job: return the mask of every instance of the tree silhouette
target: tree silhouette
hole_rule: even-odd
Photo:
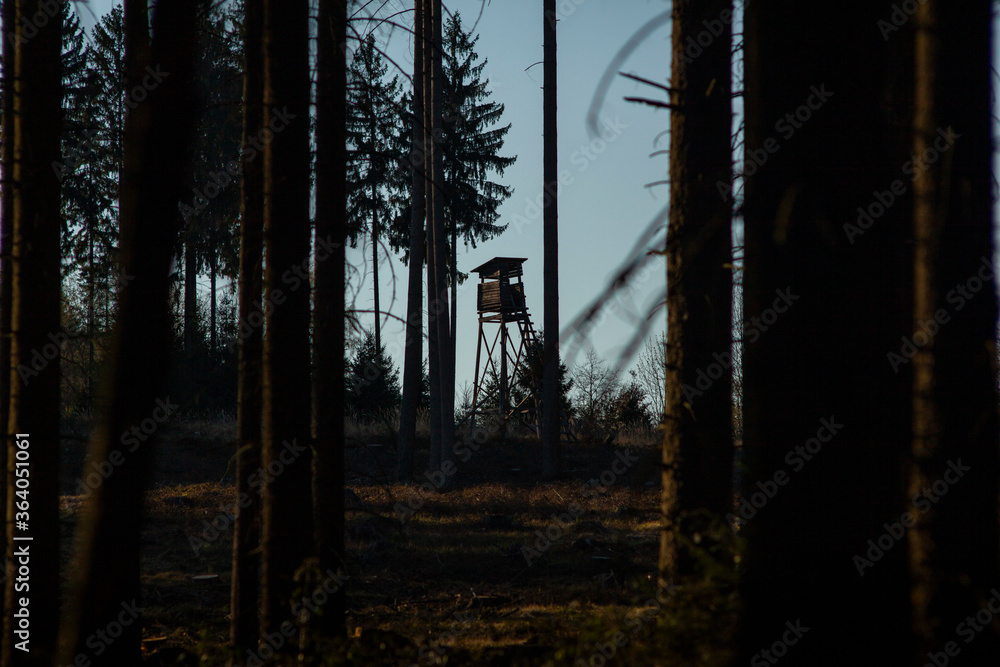
[[[372,276],[374,288],[375,345],[381,347],[381,326],[382,316],[379,298],[379,261],[380,225],[385,225],[393,219],[394,213],[390,191],[397,181],[395,168],[401,158],[391,149],[395,144],[396,126],[399,116],[396,106],[400,97],[398,78],[386,79],[388,68],[376,46],[375,34],[369,34],[361,42],[350,64],[347,133],[349,143],[348,190],[349,235],[353,245],[366,226],[370,235],[372,259]]]
[[[919,664],[957,638],[954,629],[987,604],[998,578],[998,531],[995,499],[998,494],[998,430],[995,343],[997,307],[992,236],[990,84],[991,3],[982,1],[957,4],[931,0],[921,5],[916,16],[916,87],[913,156],[919,156],[913,173],[914,205],[914,320],[907,338],[913,341],[914,405],[912,464],[908,494],[925,500],[934,496],[933,508],[919,513],[909,539],[916,642],[915,659]],[[972,643],[963,635],[961,660],[982,664],[997,656],[1000,639],[994,626],[985,625]],[[897,368],[906,362],[906,349],[891,360]],[[954,482],[944,495],[939,494],[941,482]]]
[[[746,340],[743,353],[745,493],[763,504],[740,532],[746,535],[742,592],[745,607],[740,660],[746,664],[777,640],[785,623],[800,620],[809,633],[788,650],[788,660],[804,665],[852,663],[858,660],[854,646],[865,645],[867,664],[897,663],[910,653],[906,547],[896,543],[885,552],[870,552],[880,560],[861,574],[854,561],[885,533],[913,508],[904,489],[904,453],[908,450],[912,403],[908,370],[893,371],[885,356],[912,332],[911,198],[899,195],[862,237],[850,237],[844,226],[857,224],[859,211],[898,180],[913,148],[907,113],[880,113],[874,109],[909,109],[912,99],[912,34],[883,39],[876,23],[892,12],[891,3],[852,1],[831,7],[787,1],[746,4],[746,116],[744,320],[748,331],[764,316],[775,323]],[[796,297],[790,306],[778,292]]]
[[[144,492],[153,452],[152,441],[136,443],[121,436],[145,419],[170,409],[163,396],[173,322],[168,308],[169,270],[179,234],[176,208],[187,166],[187,147],[194,133],[193,96],[195,21],[199,0],[167,0],[159,4],[153,18],[151,42],[147,4],[138,0],[127,0],[124,9],[126,90],[138,87],[153,61],[171,74],[150,91],[144,103],[135,105],[126,118],[120,208],[122,261],[128,274],[135,277],[123,287],[115,338],[103,391],[103,411],[90,437],[89,461],[116,469],[90,497],[77,526],[77,548],[69,608],[60,631],[60,663],[71,664],[79,654],[91,655],[91,665],[138,664],[141,659],[141,623],[131,623],[99,656],[93,655],[92,638],[123,612],[122,604],[141,606],[140,573],[140,532]]]
[[[309,12],[307,0],[264,0],[264,82],[265,122],[269,122],[278,109],[291,116],[291,122],[264,147],[264,229],[265,251],[264,288],[267,295],[280,291],[284,301],[266,313],[263,359],[263,463],[266,468],[277,460],[284,470],[264,487],[262,530],[262,597],[261,634],[280,632],[283,625],[294,622],[290,604],[295,589],[294,574],[314,552],[311,455],[310,310],[310,217],[309,213],[310,177],[309,125],[310,85],[308,63]],[[294,643],[283,644],[280,652],[295,652]]]
[[[12,173],[13,216],[12,239],[12,270],[11,301],[5,306],[11,309],[11,372],[9,404],[0,408],[8,412],[6,487],[6,563],[31,566],[30,589],[18,584],[13,571],[6,577],[3,654],[4,665],[39,665],[52,663],[59,616],[59,499],[60,331],[61,282],[60,251],[60,183],[51,165],[60,161],[61,110],[62,99],[61,60],[62,14],[56,14],[28,40],[18,28],[5,35],[15,42],[15,58],[12,133],[3,137],[5,143],[13,138]],[[40,10],[38,1],[22,0],[16,3],[16,26]],[[30,634],[24,634],[18,618],[30,613]],[[34,355],[44,354],[48,362],[39,368]]]

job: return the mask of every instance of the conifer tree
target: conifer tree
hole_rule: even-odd
[[[374,335],[376,347],[381,347],[381,313],[379,297],[379,260],[380,226],[385,225],[394,218],[390,189],[398,183],[395,166],[399,163],[399,155],[391,151],[396,142],[398,117],[397,106],[400,95],[400,85],[396,76],[386,79],[388,68],[377,48],[374,34],[369,34],[361,43],[349,67],[348,112],[347,126],[349,146],[348,179],[348,232],[354,245],[365,228],[370,233],[374,290]]]

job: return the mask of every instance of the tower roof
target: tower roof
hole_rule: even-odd
[[[479,274],[481,278],[494,277],[511,273],[519,276],[521,272],[521,264],[528,258],[500,257],[496,257],[475,268],[471,271]]]

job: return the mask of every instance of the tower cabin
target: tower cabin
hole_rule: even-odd
[[[479,320],[472,413],[473,426],[485,398],[486,381],[491,369],[499,381],[495,398],[501,427],[505,429],[506,422],[521,406],[510,406],[510,400],[520,366],[529,345],[536,343],[536,336],[525,301],[522,264],[527,258],[496,257],[471,270],[480,277],[477,293],[477,308]],[[496,326],[495,334],[489,337],[485,329]],[[513,325],[518,335],[512,338],[508,325]],[[482,354],[485,348],[485,364]]]

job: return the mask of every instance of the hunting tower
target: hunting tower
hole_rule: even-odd
[[[522,265],[526,258],[496,257],[472,270],[480,276],[477,294],[477,309],[479,317],[475,374],[471,421],[474,429],[477,417],[484,414],[483,405],[488,400],[498,407],[501,432],[505,434],[507,420],[524,409],[524,404],[531,400],[537,412],[537,397],[534,391],[517,405],[511,406],[512,389],[516,386],[521,367],[529,346],[536,343],[537,339],[526,304],[522,279]],[[491,371],[498,382],[487,390],[487,381]],[[494,324],[496,328],[491,340],[487,332]],[[511,336],[516,326],[517,337]],[[485,348],[485,364],[482,353]]]

